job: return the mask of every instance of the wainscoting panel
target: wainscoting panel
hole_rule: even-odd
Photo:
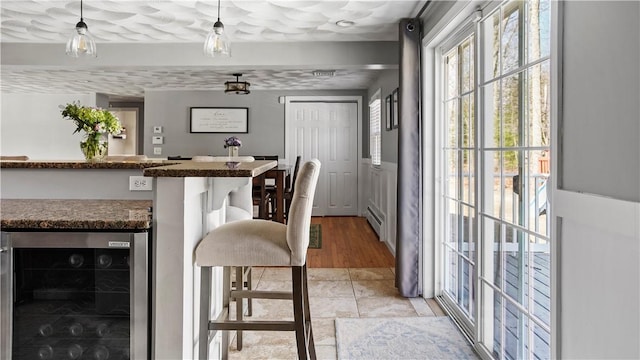
[[[362,159],[361,168],[364,172],[362,188],[367,190],[364,196],[365,201],[364,208],[364,215],[368,220],[371,225],[378,234],[380,241],[383,241],[395,256],[396,225],[397,223],[397,165],[394,163],[383,162],[380,166],[376,167],[372,166],[369,159]]]

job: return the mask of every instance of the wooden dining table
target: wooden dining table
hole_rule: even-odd
[[[281,164],[269,170],[265,174],[265,179],[275,179],[275,207],[276,209],[274,219],[275,221],[283,223],[285,222],[285,202],[284,195],[285,191],[290,185],[290,178],[292,167],[293,166]]]

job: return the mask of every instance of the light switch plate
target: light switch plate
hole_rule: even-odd
[[[161,155],[162,153],[162,148],[160,147],[154,147],[153,152],[154,150],[154,155]]]
[[[154,126],[153,128],[153,132],[157,134],[162,133],[163,129],[162,130],[162,126]]]
[[[153,136],[152,139],[152,144],[163,144],[163,136]]]

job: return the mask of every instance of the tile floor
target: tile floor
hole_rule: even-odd
[[[441,316],[445,315],[434,300],[426,301],[422,298],[408,299],[399,296],[394,286],[394,275],[393,268],[376,268],[346,269],[334,268],[330,269],[312,268],[308,270],[308,282],[310,298],[310,307],[314,337],[318,359],[336,359],[335,319],[339,317],[380,317]],[[297,359],[295,337],[294,332],[257,332],[245,331],[242,351],[237,351],[234,334],[229,352],[229,359]],[[290,268],[253,268],[254,287],[259,290],[276,290],[287,291],[291,290]],[[290,300],[271,300],[255,299],[252,319],[269,320],[281,319],[293,321],[293,313]],[[231,309],[231,315],[236,310]]]

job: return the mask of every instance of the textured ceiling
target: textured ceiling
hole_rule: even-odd
[[[116,95],[120,97],[143,97],[145,89],[224,90],[224,81],[235,81],[235,77],[224,71],[214,71],[203,68],[186,67],[168,70],[141,68],[134,68],[127,70],[119,68],[78,69],[32,69],[3,71],[1,87],[3,91],[19,93],[77,93],[81,88],[83,92],[97,92]],[[295,90],[328,89],[344,90],[353,89],[365,89],[378,75],[380,70],[338,70],[335,77],[314,77],[311,70],[253,70],[244,72],[240,80],[251,83],[250,90],[263,90],[286,89]],[[42,84],[47,84],[44,92]]]
[[[305,1],[283,0],[221,0],[221,20],[231,41],[366,41],[381,40],[392,41],[397,39],[397,24],[400,19],[414,14],[423,1],[387,0],[323,0]],[[84,20],[98,42],[128,43],[135,42],[203,42],[216,19],[217,1],[169,0],[140,1],[130,0],[85,0],[84,5]],[[80,1],[73,0],[3,0],[0,5],[2,13],[2,26],[0,34],[3,42],[66,42],[80,16]],[[341,27],[335,24],[340,20],[349,20],[355,23],[352,27]]]
[[[415,16],[427,1],[381,0],[318,0],[306,1],[284,0],[221,0],[221,20],[232,43],[294,42],[395,41],[398,37],[397,24],[401,18]],[[23,66],[3,66],[1,86],[2,92],[28,92],[41,93],[74,91],[95,91],[123,96],[142,97],[145,89],[221,89],[224,81],[230,80],[228,71],[186,65],[165,69],[140,66],[136,67],[94,66],[85,64],[81,66]],[[125,0],[84,0],[84,19],[96,40],[99,54],[101,44],[124,44],[203,43],[217,16],[217,0],[155,0],[147,1]],[[80,16],[80,0],[1,0],[0,4],[1,18],[0,39],[2,43],[59,44],[63,47]],[[338,63],[336,76],[331,78],[315,78],[305,66],[283,70],[277,67],[243,72],[245,80],[252,83],[252,89],[364,89],[379,75],[377,70],[350,68],[341,69]],[[335,24],[340,20],[348,20],[356,23],[350,27],[341,27]]]

